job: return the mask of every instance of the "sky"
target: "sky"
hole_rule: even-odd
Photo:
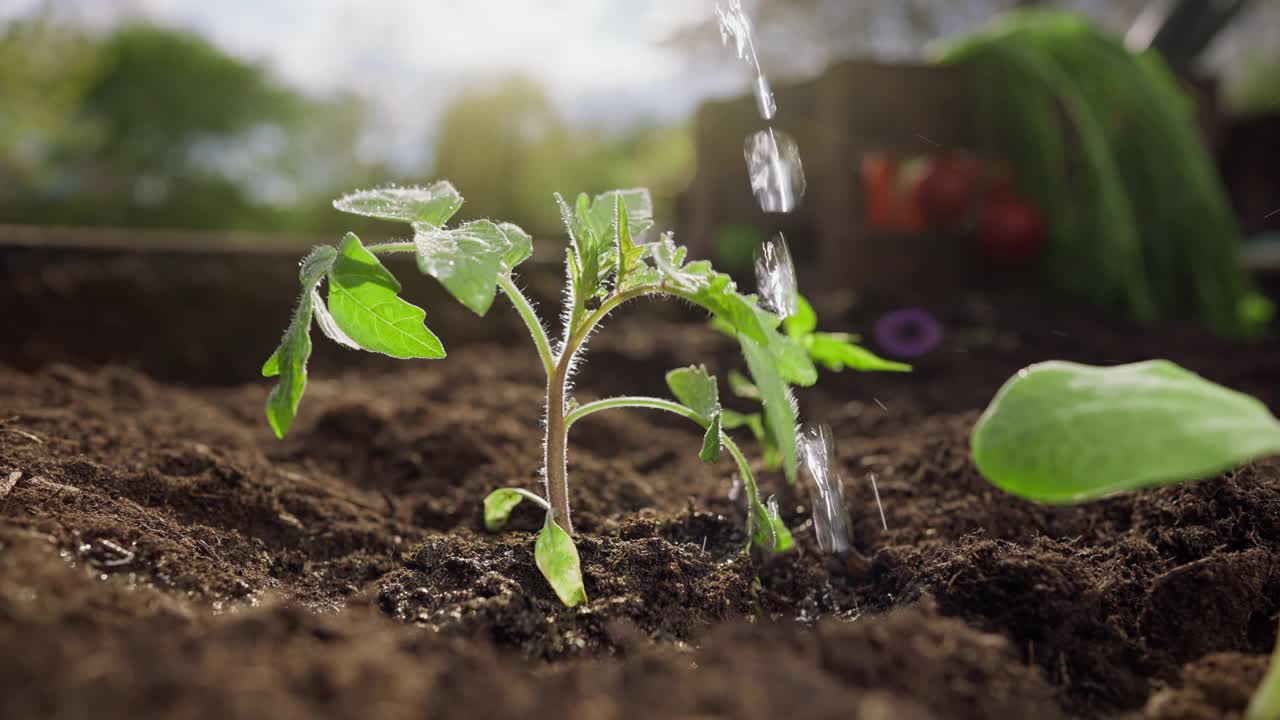
[[[704,77],[690,77],[684,57],[659,41],[681,27],[712,16],[715,0],[277,0],[0,0],[0,23],[45,9],[93,27],[106,28],[124,19],[143,18],[160,24],[195,30],[234,55],[266,64],[283,82],[319,96],[347,89],[365,98],[372,107],[377,136],[394,147],[397,155],[424,153],[432,127],[441,109],[461,90],[495,76],[521,71],[542,83],[565,117],[580,124],[614,126],[646,120],[673,120],[684,116],[704,97],[740,92],[746,76],[735,68],[709,69]]]

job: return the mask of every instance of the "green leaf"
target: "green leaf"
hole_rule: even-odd
[[[518,235],[514,239],[496,224],[487,220],[471,222],[452,230],[416,225],[414,241],[417,253],[417,263],[420,271],[438,279],[458,301],[478,315],[485,315],[495,299],[499,275],[510,268],[503,269],[505,261],[519,256],[521,251],[514,247],[517,242],[522,242]]]
[[[645,267],[642,261],[643,255],[643,250],[634,244],[626,205],[622,195],[618,193],[615,197],[616,204],[613,231],[615,246],[614,250],[615,266],[615,284],[618,289],[623,289],[631,285],[628,281],[629,277],[634,271]]]
[[[311,289],[303,291],[294,315],[277,350],[263,367],[264,375],[271,371],[271,376],[278,376],[279,380],[268,396],[266,410],[269,423],[278,438],[283,438],[292,424],[305,389],[307,378],[307,364],[312,348],[309,332],[312,311]]]
[[[1257,399],[1212,383],[1168,361],[1158,360],[1104,368],[1057,361],[1041,363],[1024,369],[1002,387],[973,430],[971,448],[976,466],[994,485],[1021,497],[1047,503],[1082,502],[1129,490],[1211,476],[1252,459],[1280,452],[1280,424]]]
[[[569,608],[588,601],[581,572],[579,556],[571,536],[556,523],[548,511],[543,528],[538,535],[535,545],[535,561],[540,571],[550,584],[558,597]]]
[[[492,532],[500,531],[506,524],[512,511],[525,499],[530,499],[544,508],[550,507],[544,499],[526,490],[518,488],[503,488],[492,491],[483,501],[484,511],[484,520],[486,529]]]
[[[807,337],[808,354],[815,361],[832,371],[838,372],[847,369],[862,371],[910,372],[913,368],[907,364],[891,361],[881,358],[870,351],[850,341],[848,336],[836,333],[826,333],[818,332]]]
[[[715,272],[707,261],[684,262],[688,250],[682,246],[676,246],[668,233],[653,248],[653,256],[658,276],[662,286],[705,308],[734,329],[736,333],[743,334],[762,344],[769,344],[769,339],[761,322],[761,313],[754,300],[737,292],[736,286],[728,275]]]
[[[497,227],[507,239],[509,246],[502,259],[502,267],[505,272],[509,273],[516,267],[532,256],[533,249],[531,236],[520,227],[511,223],[501,223]]]
[[[292,424],[305,389],[307,377],[306,365],[312,349],[309,333],[312,317],[315,288],[337,259],[337,250],[328,246],[321,246],[314,249],[301,263],[299,278],[302,290],[297,306],[280,344],[263,365],[262,374],[266,377],[279,377],[277,384],[268,396],[266,410],[269,423],[277,436],[282,438]]]
[[[767,552],[778,553],[785,552],[794,546],[793,537],[781,519],[776,499],[771,497],[767,507],[757,501],[753,509],[754,520],[753,524],[752,543],[757,547]]]
[[[461,196],[449,181],[440,181],[426,187],[390,187],[356,191],[334,201],[334,208],[344,212],[390,220],[395,220],[441,228],[464,203]]]
[[[609,191],[596,196],[592,202],[589,217],[590,226],[600,238],[612,238],[612,229],[616,224],[615,207],[620,202],[625,206],[627,221],[633,236],[640,236],[654,225],[652,197],[646,188],[635,188]]]
[[[439,340],[424,325],[425,311],[399,298],[400,284],[370,251],[364,248],[356,235],[347,233],[329,275],[328,308],[334,322],[349,339],[364,349],[398,358],[443,358],[445,352]]]
[[[797,294],[795,312],[783,320],[783,327],[785,332],[789,337],[798,339],[813,333],[817,328],[818,319],[810,302],[802,295]]]
[[[771,329],[766,328],[765,333],[769,340],[768,349],[774,360],[780,374],[785,382],[806,387],[814,385],[818,378],[817,372],[809,353],[800,343]]]
[[[363,349],[358,344],[343,332],[329,312],[325,303],[321,297],[318,290],[312,290],[312,304],[315,322],[321,329],[324,335],[339,344],[352,349]]]
[[[678,400],[701,417],[704,425],[721,412],[719,403],[718,388],[715,378],[707,373],[705,366],[699,365],[675,369],[668,372],[666,376],[667,385]]]
[[[739,335],[739,341],[752,378],[761,395],[766,431],[776,443],[783,468],[789,482],[794,482],[797,468],[797,455],[795,438],[796,418],[796,409],[790,389],[780,373],[771,352],[745,335]]]
[[[704,436],[703,446],[698,455],[703,462],[714,463],[720,461],[722,446],[721,438],[722,426],[722,418],[717,406],[716,411],[711,417]]]
[[[732,393],[740,398],[759,400],[761,396],[758,388],[744,375],[739,371],[735,369],[731,369],[728,374],[728,383]]]

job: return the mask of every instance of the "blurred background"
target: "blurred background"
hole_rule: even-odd
[[[699,254],[749,274],[752,249],[775,231],[786,231],[804,278],[815,288],[946,293],[973,287],[1034,286],[1148,321],[1194,322],[1224,335],[1246,335],[1270,320],[1270,305],[1254,289],[1276,259],[1269,241],[1280,220],[1280,2],[1151,0],[757,0],[743,3],[754,22],[759,61],[777,93],[778,117],[765,124],[749,92],[756,70],[723,44],[713,1],[574,0],[445,2],[436,0],[0,0],[0,247],[63,245],[295,248],[370,227],[333,211],[328,202],[345,189],[450,178],[468,200],[460,216],[501,218],[543,236],[562,234],[552,195],[642,185],[653,189],[660,226],[672,229]],[[743,160],[743,139],[769,124],[797,139],[808,182],[802,205],[785,216],[764,214],[753,196]]]

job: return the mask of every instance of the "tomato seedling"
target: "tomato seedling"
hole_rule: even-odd
[[[1168,361],[1151,361],[1105,368],[1054,361],[1027,367],[1004,385],[977,423],[971,438],[972,455],[979,470],[992,484],[1022,498],[1045,503],[1079,503],[1130,490],[1209,477],[1247,461],[1280,452],[1280,423],[1260,400],[1217,385]],[[1249,707],[1246,720],[1280,720],[1280,642],[1268,672]]]
[[[398,253],[414,254],[419,270],[438,279],[452,296],[479,316],[486,315],[499,292],[508,298],[528,329],[547,379],[542,496],[519,487],[496,490],[484,500],[486,526],[498,530],[518,503],[527,499],[546,509],[546,521],[535,542],[535,562],[562,602],[571,606],[586,600],[569,507],[566,439],[571,426],[597,412],[622,407],[657,409],[684,417],[704,428],[702,459],[715,463],[727,449],[748,492],[748,541],[768,551],[784,551],[792,542],[776,511],[763,504],[746,456],[728,435],[715,379],[699,366],[671,371],[666,378],[675,399],[623,396],[579,404],[570,396],[569,382],[589,337],[610,313],[630,301],[647,296],[675,297],[704,308],[738,340],[754,385],[764,401],[761,421],[773,430],[772,439],[787,479],[793,482],[797,472],[796,410],[789,387],[816,383],[817,373],[804,339],[778,330],[783,319],[759,305],[755,296],[740,293],[732,280],[705,261],[690,261],[668,232],[652,243],[638,241],[653,225],[650,194],[644,189],[610,191],[592,199],[580,194],[573,209],[556,195],[570,242],[566,250],[562,335],[554,345],[533,306],[516,283],[513,270],[532,255],[532,238],[516,225],[480,220],[449,228],[445,226],[464,201],[452,185],[445,180],[426,187],[394,187],[354,192],[333,203],[341,211],[411,224],[413,239],[366,246],[352,233],[337,247],[319,247],[302,261],[300,302],[279,346],[264,365],[263,375],[280,379],[267,400],[267,418],[281,438],[293,423],[306,384],[312,320],[331,339],[345,346],[403,358],[443,359],[444,345],[424,324],[425,311],[399,297],[401,287],[378,257]],[[832,347],[853,347],[845,336],[830,335],[817,342]],[[328,281],[327,299],[319,294],[322,283]]]

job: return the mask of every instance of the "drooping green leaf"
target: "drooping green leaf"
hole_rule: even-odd
[[[717,405],[717,411],[712,415],[704,436],[703,445],[700,451],[699,456],[702,461],[710,463],[718,462],[721,458],[722,444],[721,438],[722,428],[722,419]]]
[[[1085,501],[1128,490],[1207,477],[1253,459],[1280,452],[1280,425],[1263,403],[1250,396],[1216,385],[1170,362],[1161,360],[1105,368],[1055,361],[1036,364],[1021,371],[999,391],[973,431],[971,447],[975,463],[989,481],[1008,492],[1039,502],[1068,503]]]
[[[503,488],[492,491],[483,501],[484,511],[484,518],[486,529],[492,532],[500,531],[506,525],[513,510],[525,499],[529,499],[545,509],[549,507],[546,500],[531,492],[520,488]]]
[[[428,226],[415,226],[415,243],[418,267],[424,273],[436,278],[460,302],[478,315],[485,316],[496,296],[499,273],[503,273],[505,260],[517,258],[520,253],[514,246],[517,242],[523,243],[519,235],[512,237],[496,224],[486,219],[467,223],[455,229],[440,229]]]
[[[789,482],[794,482],[797,468],[797,455],[795,437],[796,419],[796,409],[790,389],[780,373],[771,352],[745,335],[739,335],[739,341],[752,378],[761,395],[766,431],[776,443],[784,472]]]
[[[446,354],[439,340],[424,325],[425,311],[399,298],[400,284],[370,251],[364,248],[356,236],[348,233],[340,248],[339,254],[329,273],[328,308],[334,322],[349,339],[364,349],[398,358],[443,358]]]
[[[279,377],[278,383],[269,394],[266,405],[266,411],[269,423],[278,438],[283,438],[291,425],[304,392],[307,379],[307,364],[312,348],[309,332],[312,312],[311,290],[304,290],[301,296],[293,317],[278,348],[269,360],[263,369],[264,373]]]
[[[312,306],[316,323],[321,329],[324,335],[339,344],[352,349],[361,349],[360,345],[344,333],[329,312],[325,303],[318,290],[312,289]]]
[[[334,201],[333,206],[340,211],[383,219],[400,221],[434,227],[442,227],[464,203],[461,196],[449,181],[439,181],[427,187],[390,187],[356,191]]]
[[[798,339],[813,333],[817,328],[818,319],[816,313],[808,300],[802,295],[797,294],[795,311],[789,316],[783,320],[783,327],[785,332],[789,337]]]
[[[699,365],[675,369],[668,372],[666,376],[667,385],[678,400],[701,417],[706,425],[714,415],[720,414],[718,390],[715,378],[707,373],[705,366]]]
[[[499,223],[498,228],[509,242],[509,247],[502,260],[502,267],[504,271],[509,273],[516,267],[532,256],[533,249],[531,236],[520,227],[511,223]]]
[[[847,369],[863,371],[909,372],[913,369],[910,365],[881,358],[869,350],[852,342],[847,335],[836,333],[827,333],[817,332],[806,337],[809,357],[829,370],[838,372]]]
[[[302,289],[297,307],[280,344],[263,365],[262,374],[266,377],[279,377],[277,384],[268,397],[266,408],[268,420],[277,437],[283,437],[291,425],[304,392],[307,378],[306,365],[312,349],[309,333],[313,311],[313,299],[316,287],[335,262],[338,252],[330,246],[322,246],[314,249],[300,264],[299,279]]]
[[[559,598],[566,606],[573,607],[587,600],[577,549],[570,535],[554,522],[552,514],[548,511],[544,526],[538,535],[535,545],[535,561],[540,571],[548,581]]]

